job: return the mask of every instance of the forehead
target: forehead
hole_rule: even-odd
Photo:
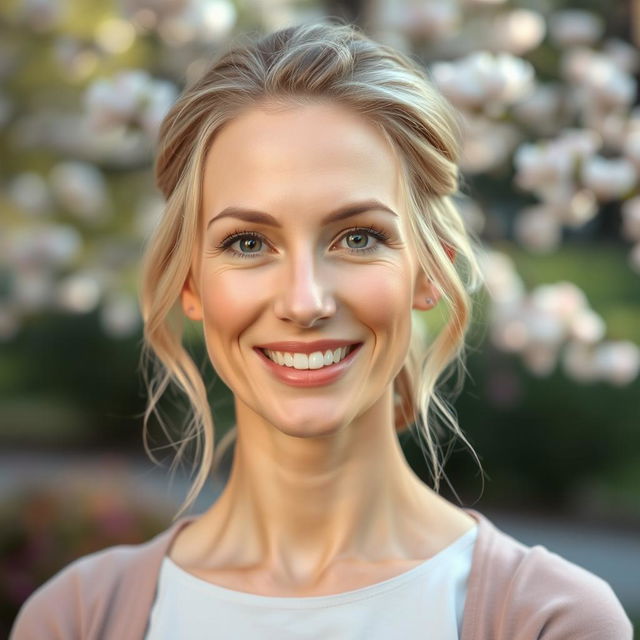
[[[217,209],[232,205],[272,207],[274,212],[289,207],[314,207],[321,213],[352,199],[376,198],[391,206],[398,206],[400,165],[393,148],[379,129],[365,118],[344,106],[333,103],[316,103],[307,105],[292,105],[285,108],[253,107],[225,125],[215,138],[206,157],[203,194],[205,210]]]

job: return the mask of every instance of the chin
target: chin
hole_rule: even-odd
[[[301,416],[293,422],[290,415],[286,420],[275,421],[273,424],[278,430],[292,437],[307,438],[322,436],[328,436],[340,430],[346,426],[347,420],[334,418],[335,419],[321,418],[317,414],[312,416]]]

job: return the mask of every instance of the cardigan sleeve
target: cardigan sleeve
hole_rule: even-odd
[[[517,639],[562,640],[633,640],[632,624],[609,584],[601,578],[541,546],[531,548],[514,574],[508,598],[509,606],[504,608],[503,633],[500,637]]]
[[[46,582],[29,597],[20,610],[11,631],[10,640],[120,640],[143,637],[154,598],[160,564],[165,552],[176,533],[194,518],[183,518],[148,542],[138,545],[117,545],[80,558],[70,564]]]
[[[83,623],[83,604],[77,568],[79,561],[72,563],[51,578],[36,590],[26,601],[22,606],[14,622],[10,635],[10,640],[34,640],[44,638],[52,640],[70,640],[84,638]]]
[[[105,640],[142,637],[155,591],[158,548],[157,544],[149,549],[149,545],[122,545],[106,549],[83,557],[71,563],[32,594],[22,607],[14,623],[10,640]]]

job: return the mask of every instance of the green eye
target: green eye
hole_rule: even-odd
[[[235,258],[257,258],[263,256],[263,252],[269,248],[269,244],[258,232],[237,230],[225,238],[217,247],[220,251],[227,252]],[[389,236],[385,231],[368,226],[360,228],[353,228],[342,235],[339,241],[347,243],[340,248],[354,255],[364,255],[379,250],[381,244],[388,244]]]

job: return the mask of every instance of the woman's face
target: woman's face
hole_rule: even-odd
[[[349,424],[380,402],[389,401],[393,382],[405,359],[410,339],[412,307],[425,309],[424,297],[436,297],[424,274],[419,275],[415,256],[409,248],[407,221],[400,202],[399,166],[393,151],[379,131],[361,116],[337,104],[319,103],[276,110],[253,108],[234,119],[218,133],[206,157],[200,225],[201,235],[189,279],[182,293],[182,305],[189,318],[202,321],[210,361],[244,410],[289,435],[310,436],[328,434]]]

